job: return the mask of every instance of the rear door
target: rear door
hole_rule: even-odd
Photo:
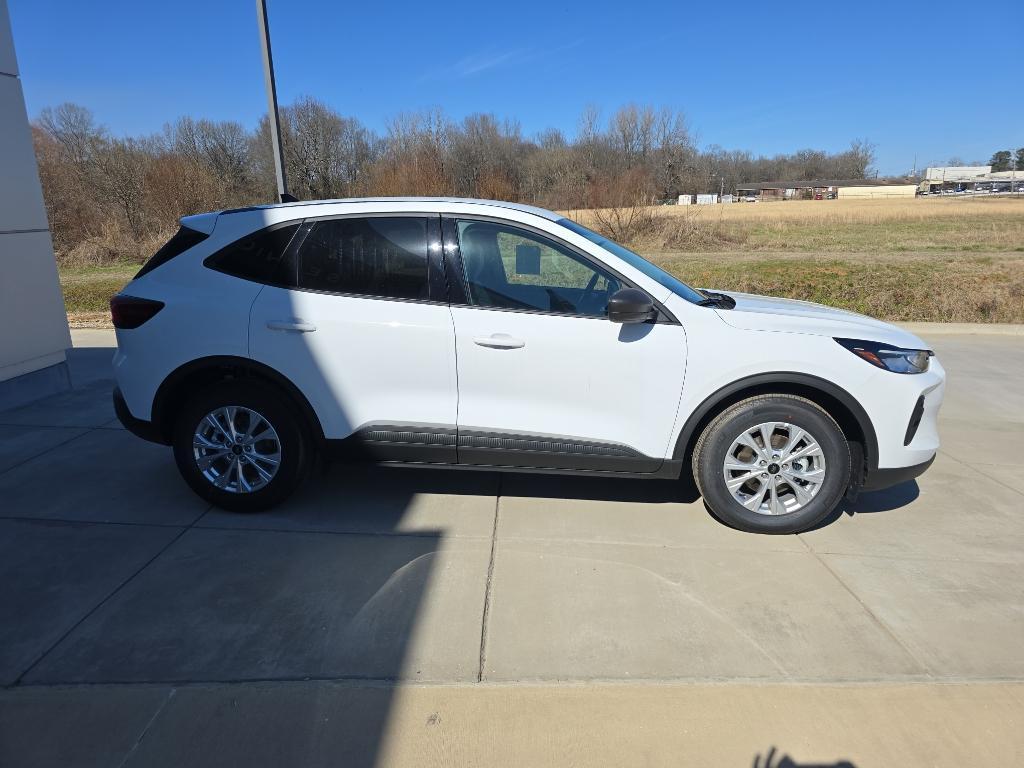
[[[682,327],[666,314],[657,322],[627,325],[613,323],[607,319],[607,299],[628,282],[609,267],[542,232],[511,222],[465,218],[444,220],[445,250],[451,270],[459,391],[459,462],[473,464],[649,473],[658,470],[666,455],[685,374],[686,340]]]
[[[250,357],[283,373],[303,392],[318,415],[327,439],[350,438],[380,459],[401,458],[453,461],[457,403],[454,332],[441,271],[439,217],[433,213],[348,216],[305,221],[289,252],[289,285],[267,285],[256,299],[250,317]]]

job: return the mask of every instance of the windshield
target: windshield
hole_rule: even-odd
[[[708,298],[670,274],[625,247],[594,232],[567,218],[562,218],[556,222],[615,255],[685,300],[695,303],[704,301]]]

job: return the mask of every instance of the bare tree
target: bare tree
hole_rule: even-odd
[[[769,157],[713,146],[697,150],[682,112],[633,103],[624,105],[605,119],[594,105],[583,111],[573,137],[553,129],[525,138],[517,121],[476,113],[454,123],[437,109],[397,115],[379,137],[355,118],[343,116],[316,99],[306,97],[284,107],[281,112],[283,147],[293,194],[308,199],[371,195],[458,195],[523,201],[563,210],[597,208],[598,226],[608,235],[631,242],[646,236],[656,218],[649,205],[685,193],[731,190],[746,181],[864,178],[872,172],[875,147],[861,139],[839,154],[812,149]],[[70,253],[80,244],[106,238],[114,245],[92,250],[108,254],[139,253],[138,244],[172,229],[180,216],[199,211],[238,206],[274,199],[274,174],[266,116],[253,131],[237,123],[182,117],[154,136],[114,138],[83,106],[64,104],[41,112],[32,130],[41,178],[58,253]],[[673,237],[693,240],[688,231]]]

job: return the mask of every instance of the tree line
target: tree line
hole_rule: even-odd
[[[282,141],[290,192],[300,199],[406,195],[478,197],[524,202],[560,210],[621,206],[675,199],[681,193],[730,191],[743,182],[789,179],[864,178],[870,174],[875,152],[869,143],[855,140],[843,153],[808,150],[768,157],[713,146],[698,150],[681,112],[627,104],[604,118],[594,107],[583,112],[574,136],[552,129],[528,138],[517,122],[479,113],[454,121],[439,110],[399,114],[380,133],[310,97],[281,108]],[[44,194],[58,257],[99,262],[142,257],[174,228],[179,217],[193,213],[274,201],[276,190],[267,116],[252,131],[239,123],[182,117],[153,136],[122,137],[112,134],[83,106],[65,104],[42,110],[32,127]]]
[[[1010,150],[1003,150],[994,152],[989,162],[992,167],[993,172],[1009,171],[1014,170],[1024,171],[1024,146],[1013,152]]]

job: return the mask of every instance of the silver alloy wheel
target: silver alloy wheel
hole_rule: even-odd
[[[783,422],[766,422],[745,430],[733,441],[726,455],[723,467],[724,480],[729,491],[738,502],[751,511],[767,515],[782,515],[798,511],[811,501],[821,489],[826,473],[826,466],[822,448],[816,439],[805,430],[795,425]]]
[[[264,488],[276,475],[281,462],[281,444],[277,433],[268,420],[256,411],[240,406],[224,406],[209,413],[200,421],[193,434],[193,453],[196,464],[203,476],[217,488],[233,493],[250,493]]]

